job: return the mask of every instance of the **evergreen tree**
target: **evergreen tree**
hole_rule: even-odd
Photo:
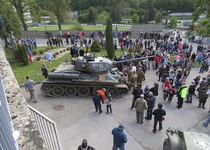
[[[106,34],[106,45],[105,49],[107,50],[107,54],[110,59],[112,59],[114,57],[115,53],[114,44],[113,44],[112,29],[112,22],[111,18],[109,18],[107,19]]]
[[[21,57],[23,58],[21,58],[23,65],[28,65],[29,61],[29,60],[26,47],[23,43],[21,46]]]

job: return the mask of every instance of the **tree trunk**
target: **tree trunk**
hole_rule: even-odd
[[[8,48],[8,44],[7,39],[4,35],[5,47]]]
[[[61,20],[59,16],[57,16],[58,23],[58,27],[59,31],[62,30],[61,27]]]

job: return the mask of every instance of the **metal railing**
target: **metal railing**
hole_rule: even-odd
[[[13,134],[14,130],[10,113],[8,105],[6,95],[5,97],[5,92],[3,84],[1,74],[0,77],[0,150],[18,150],[18,145],[14,138],[12,132]]]
[[[30,106],[28,105],[29,108],[31,113],[33,116],[36,122],[38,128],[41,134],[43,139],[44,139],[46,147],[48,148],[46,149],[53,150],[62,150],[61,147],[59,140],[56,124],[50,119],[45,116]]]

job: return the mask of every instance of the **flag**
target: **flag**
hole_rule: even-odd
[[[32,54],[29,54],[29,59],[31,63],[33,62],[33,58]]]

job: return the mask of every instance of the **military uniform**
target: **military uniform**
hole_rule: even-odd
[[[142,82],[145,78],[145,75],[141,69],[139,69],[137,73],[138,78],[137,79],[137,83],[141,86],[142,86]]]
[[[129,81],[128,87],[130,92],[131,88],[132,86],[134,88],[137,83],[137,78],[138,78],[137,74],[134,73],[131,77]]]

